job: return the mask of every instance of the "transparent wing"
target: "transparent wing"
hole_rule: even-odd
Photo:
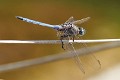
[[[74,21],[74,17],[72,16],[64,23],[73,22]]]
[[[80,57],[82,62],[83,62],[83,63],[85,70],[93,70],[94,71],[100,69],[101,67],[100,61],[96,58],[94,54],[87,54],[89,55],[84,55]]]
[[[73,58],[75,62],[79,68],[82,72],[84,74],[85,74],[85,70],[80,58],[79,58],[78,54],[77,54],[75,49],[72,43],[67,43],[69,44],[64,44],[66,45],[66,49],[74,56]]]
[[[81,71],[85,74],[85,70],[80,58],[79,58],[78,54],[77,54],[75,49],[72,43],[69,43],[70,46],[68,47],[71,47],[72,52],[71,50],[71,52],[74,56],[74,60],[75,62],[78,66]]]
[[[85,17],[87,18],[82,18],[84,19],[74,21],[73,24],[81,24],[89,20],[91,18],[89,17]]]
[[[59,25],[52,25],[41,22],[33,20],[19,16],[16,16],[16,18],[26,22],[35,24],[48,27],[51,28],[58,29],[63,28]]]
[[[85,55],[81,56],[81,59],[84,65],[85,69],[88,69],[97,70],[101,68],[101,63],[100,62],[92,52],[91,54],[91,50],[88,48],[87,48],[87,44],[83,43],[81,44],[85,49],[86,47],[86,51],[87,50],[90,52],[90,54]],[[81,37],[81,39],[82,39],[82,38]],[[80,44],[79,43],[79,45],[80,45]]]
[[[81,71],[85,74],[87,72],[85,71],[92,70],[94,71],[100,69],[101,68],[101,64],[99,60],[97,59],[95,55],[91,53],[92,54],[83,55],[79,57],[79,56],[76,51],[73,45],[74,44],[69,43],[67,44],[65,45],[67,45],[66,49],[68,49],[70,53],[74,56],[73,58],[75,62]],[[90,50],[87,48],[86,48],[88,46],[86,44],[80,44],[85,48],[87,49],[85,50],[88,50],[90,52],[92,51]],[[79,44],[79,46],[80,46],[80,45]]]

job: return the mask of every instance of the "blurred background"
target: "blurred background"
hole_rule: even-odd
[[[47,23],[52,24],[60,24],[65,22],[69,17],[74,16],[75,19],[79,19],[84,18],[89,16],[92,18],[87,22],[80,25],[78,25],[84,27],[87,31],[85,36],[83,36],[83,39],[105,39],[110,38],[108,39],[120,38],[120,1],[118,0],[0,0],[0,39],[3,40],[51,40],[60,39],[56,36],[56,32],[52,29],[45,27],[44,27],[23,22],[15,18],[15,16],[21,16],[36,20]],[[120,48],[116,48],[94,53],[99,60],[101,61],[102,67],[101,69],[97,70],[90,71],[88,70],[86,71],[87,75],[83,75],[73,62],[72,59],[69,59],[52,62],[40,65],[33,66],[25,68],[17,69],[5,72],[0,73],[0,79],[7,80],[60,80],[79,80],[84,77],[85,80],[106,80],[107,75],[109,78],[113,74],[105,75],[108,74],[103,72],[108,70],[109,68],[113,70],[115,66],[120,64]],[[0,65],[24,60],[40,57],[59,53],[64,51],[65,50],[61,49],[61,45],[40,45],[32,44],[34,45],[28,44],[0,44]],[[120,76],[116,79],[115,78],[115,76],[112,77],[117,80],[120,80]],[[97,44],[86,44],[89,46],[95,45]],[[100,75],[102,75],[102,79],[101,79]],[[116,67],[119,69],[120,67]],[[101,74],[104,73],[104,75]],[[113,73],[115,74],[116,72]],[[112,78],[110,79],[113,80]]]

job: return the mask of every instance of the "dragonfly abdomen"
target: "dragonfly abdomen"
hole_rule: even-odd
[[[39,25],[44,26],[55,29],[60,29],[62,27],[58,25],[54,25],[48,24],[41,22],[33,20],[19,16],[16,16],[16,18],[26,22]]]

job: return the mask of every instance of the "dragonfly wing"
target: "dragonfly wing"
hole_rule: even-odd
[[[92,54],[83,55],[81,58],[82,61],[85,68],[85,69],[89,69],[95,71],[93,70],[97,70],[101,68],[101,64],[99,60],[95,57],[95,55],[91,53]]]
[[[89,20],[91,18],[89,17],[85,17],[87,18],[82,18],[84,19],[74,21],[73,24],[81,24]]]
[[[57,29],[62,27],[58,25],[52,25],[41,22],[33,20],[19,16],[17,16],[15,17],[21,20],[26,22],[35,24],[48,27],[51,28]]]
[[[74,21],[74,17],[72,16],[64,23],[73,22]]]
[[[90,54],[85,55],[81,56],[81,60],[82,60],[84,65],[86,68],[86,69],[90,68],[96,70],[96,69],[100,69],[101,67],[101,63],[100,62],[92,52],[91,54],[91,51],[88,47],[87,49],[87,44],[86,43],[82,43],[81,46],[84,46],[82,47],[86,48],[87,52],[88,50]],[[81,39],[82,41],[82,38]]]
[[[82,72],[83,73],[85,74],[85,70],[83,65],[81,61],[81,60],[76,52],[76,51],[72,43],[68,43],[67,46],[67,48],[69,51],[74,57],[73,58],[75,62],[79,68]]]

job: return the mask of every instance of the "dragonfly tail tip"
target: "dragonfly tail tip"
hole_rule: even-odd
[[[23,20],[23,18],[19,16],[14,16],[18,19]]]

